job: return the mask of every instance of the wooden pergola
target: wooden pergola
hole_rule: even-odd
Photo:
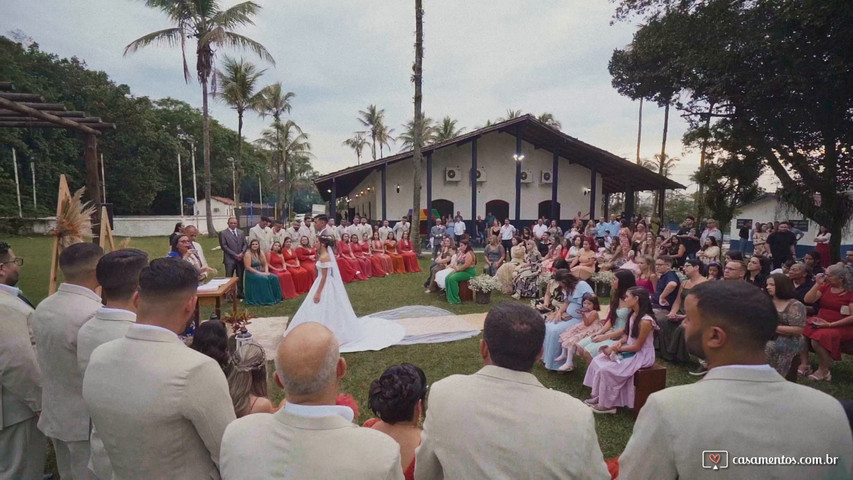
[[[100,118],[88,116],[85,112],[66,109],[65,105],[58,103],[46,103],[44,98],[36,94],[14,92],[14,88],[11,82],[0,81],[0,128],[60,128],[77,131],[83,134],[85,144],[84,157],[86,169],[86,196],[94,204],[100,204],[99,195],[101,182],[98,165],[98,144],[97,139],[106,130],[115,130],[115,124],[103,122]]]

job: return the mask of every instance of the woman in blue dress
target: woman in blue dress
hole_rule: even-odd
[[[633,272],[626,270],[617,270],[611,283],[610,311],[600,331],[593,335],[578,342],[575,354],[585,359],[588,365],[602,348],[610,346],[620,338],[627,323],[631,310],[624,301],[625,294],[629,288],[636,286],[636,278]]]
[[[269,272],[269,266],[264,253],[260,251],[260,245],[258,240],[252,240],[249,245],[249,249],[246,252],[243,259],[245,268],[244,279],[245,284],[244,287],[245,303],[248,305],[273,305],[282,302],[282,294],[280,284],[278,278],[275,274]]]
[[[564,294],[565,302],[560,309],[546,316],[546,332],[543,346],[544,350],[543,360],[547,369],[557,371],[564,362],[558,362],[553,360],[559,356],[562,350],[562,345],[559,337],[562,332],[581,321],[581,315],[578,311],[582,308],[582,300],[585,293],[595,293],[586,281],[581,281],[568,270],[559,270],[554,273],[554,280],[558,282]]]

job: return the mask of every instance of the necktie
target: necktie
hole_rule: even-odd
[[[28,305],[32,308],[36,308],[35,307],[27,297],[21,292],[18,293],[18,298],[25,302]]]
[[[236,228],[235,230],[232,230],[232,232],[236,238],[238,236],[237,233]]]

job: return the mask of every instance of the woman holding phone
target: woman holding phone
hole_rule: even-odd
[[[853,274],[844,265],[836,264],[826,269],[826,274],[816,275],[815,284],[804,296],[805,303],[813,303],[820,300],[820,307],[816,316],[808,319],[808,324],[803,333],[817,354],[819,361],[818,369],[809,375],[809,379],[819,381],[831,381],[830,368],[833,362],[841,360],[841,343],[853,340]],[[798,371],[801,375],[809,374],[808,350],[807,345],[801,352],[801,365]]]

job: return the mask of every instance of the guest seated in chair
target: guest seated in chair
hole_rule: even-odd
[[[363,425],[386,434],[392,438],[400,445],[401,457],[401,465],[405,480],[413,480],[415,467],[415,450],[421,443],[421,429],[419,425],[423,417],[428,386],[425,374],[421,368],[409,363],[404,363],[389,368],[370,385],[368,406],[379,418],[368,419]]]
[[[245,284],[244,287],[245,303],[248,305],[273,305],[281,302],[283,298],[280,284],[278,278],[275,274],[269,272],[269,266],[267,262],[265,254],[260,250],[260,244],[258,240],[252,240],[249,244],[249,248],[243,258],[245,270],[244,280]]]
[[[582,250],[570,265],[571,273],[582,280],[587,280],[595,273],[596,261],[596,252],[592,249],[592,245],[587,238],[582,242]]]
[[[818,369],[808,379],[819,381],[831,381],[830,367],[834,361],[841,361],[841,343],[853,341],[853,272],[842,265],[836,264],[826,269],[826,275],[817,275],[815,284],[805,296],[806,303],[820,301],[820,309],[815,317],[810,317],[803,333],[817,354],[819,361]],[[808,352],[805,348],[801,354],[801,368],[804,375],[809,367]]]
[[[461,300],[459,296],[459,283],[468,280],[476,275],[476,256],[471,249],[469,240],[462,240],[459,244],[455,265],[450,266],[444,271],[451,271],[445,278],[445,288],[447,301],[452,304],[461,304]]]

